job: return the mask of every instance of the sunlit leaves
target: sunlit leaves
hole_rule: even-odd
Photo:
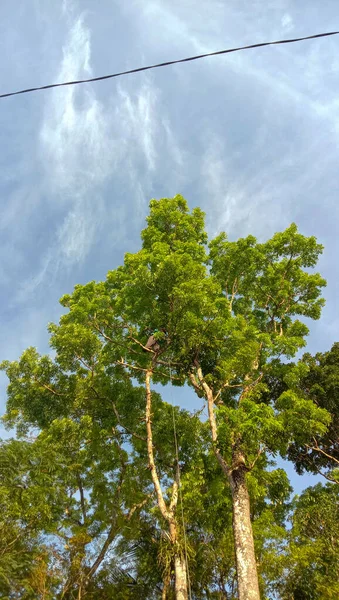
[[[249,487],[263,589],[269,577],[281,577],[282,570],[274,571],[276,548],[282,553],[285,541],[283,526],[290,489],[283,470],[272,470],[267,453],[286,455],[326,438],[333,426],[338,388],[337,356],[307,357],[295,366],[283,364],[305,346],[308,329],[305,318],[318,319],[324,302],[320,294],[326,282],[313,269],[323,248],[314,237],[304,237],[294,224],[261,244],[252,236],[230,242],[224,232],[208,242],[202,210],[190,210],[184,197],[151,200],[147,225],[141,234],[141,250],[125,254],[123,265],[109,272],[105,281],[78,285],[60,300],[65,312],[58,323],[49,326],[53,356],[41,356],[31,347],[17,361],[1,363],[9,379],[6,425],[15,426],[21,436],[34,431],[37,440],[16,447],[13,441],[0,449],[9,469],[2,501],[16,528],[21,510],[23,519],[39,519],[43,533],[54,531],[64,542],[61,562],[71,575],[74,590],[111,531],[112,539],[119,540],[114,550],[135,548],[137,571],[144,581],[157,585],[162,577],[156,558],[164,523],[153,497],[145,440],[145,390],[135,384],[144,382],[145,369],[152,369],[152,383],[192,386],[199,397],[205,396],[207,384],[215,402],[218,449],[231,467],[235,453],[241,453]],[[171,406],[153,392],[152,423],[155,462],[166,499],[170,498],[176,467],[176,444],[177,440],[181,473],[183,507],[190,524],[189,537],[194,591],[204,597],[218,585],[232,595],[236,594],[231,524],[231,497],[214,457],[207,427],[198,416]],[[127,598],[121,582],[132,581],[110,555],[92,587],[94,597],[103,581],[114,597]],[[144,348],[150,335],[154,335],[160,347],[157,355]],[[129,518],[129,511],[142,502],[141,516]],[[135,594],[148,594],[137,584]],[[37,541],[32,532],[32,549]]]
[[[329,484],[324,487],[319,484],[314,487],[306,489],[300,497],[295,500],[292,521],[292,528],[289,536],[290,540],[285,563],[285,573],[280,586],[281,598],[285,600],[291,597],[302,597],[312,600],[334,600],[338,597],[339,589],[339,549],[338,545],[339,533],[339,486]]]

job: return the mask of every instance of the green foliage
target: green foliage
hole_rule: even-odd
[[[250,463],[262,444],[274,452],[284,452],[297,430],[304,433],[304,437],[321,434],[328,423],[327,414],[294,392],[294,396],[286,394],[276,403],[267,401],[267,388],[262,384],[278,366],[282,356],[293,357],[304,344],[308,329],[297,317],[319,318],[323,300],[320,295],[325,282],[320,275],[310,272],[323,248],[313,237],[307,238],[298,232],[295,224],[264,243],[258,243],[253,236],[230,243],[225,234],[220,234],[207,245],[203,214],[199,209],[189,210],[186,202],[180,195],[171,199],[151,200],[147,228],[142,233],[142,249],[134,254],[126,254],[124,265],[108,273],[106,282],[76,287],[73,294],[61,299],[70,311],[61,318],[59,326],[51,326],[52,345],[57,352],[58,362],[66,369],[79,369],[81,361],[89,368],[98,359],[106,370],[122,361],[135,379],[143,380],[143,368],[150,364],[151,355],[143,349],[150,331],[157,331],[156,337],[161,339],[161,361],[152,365],[154,382],[192,385],[190,374],[199,363],[206,382],[225,405],[218,413],[219,437],[225,453],[232,453],[231,439],[243,440],[243,449]],[[305,412],[303,427],[299,427],[301,417]],[[196,389],[199,396],[204,395],[203,389]]]
[[[41,356],[31,347],[17,361],[1,363],[9,379],[7,409],[4,421],[8,427],[16,427],[20,441],[2,445],[3,459],[18,466],[4,482],[0,497],[15,530],[39,522],[29,533],[27,556],[33,556],[36,547],[42,548],[39,535],[54,536],[59,540],[57,559],[50,558],[51,536],[43,563],[48,570],[54,559],[60,567],[59,589],[65,585],[70,599],[85,585],[90,598],[151,598],[161,590],[164,574],[170,574],[173,548],[166,547],[166,526],[154,499],[145,440],[145,390],[136,384],[144,383],[145,370],[151,370],[153,383],[191,386],[199,397],[213,396],[218,441],[211,445],[207,426],[197,416],[169,405],[152,392],[152,422],[154,458],[166,502],[170,499],[177,467],[174,439],[173,411],[178,444],[182,489],[182,502],[187,525],[187,542],[194,594],[199,598],[236,595],[235,570],[231,516],[231,495],[212,453],[217,449],[230,470],[239,468],[239,455],[247,475],[263,595],[273,581],[282,581],[284,549],[287,543],[284,525],[290,488],[284,472],[271,469],[267,453],[284,455],[331,434],[334,406],[318,399],[329,394],[334,401],[337,388],[336,364],[326,359],[327,374],[320,382],[320,372],[326,363],[308,358],[294,366],[284,364],[304,346],[308,331],[304,318],[318,319],[324,302],[320,293],[326,281],[313,271],[322,248],[313,237],[304,237],[294,224],[262,244],[252,236],[231,243],[224,232],[208,243],[201,209],[190,210],[182,196],[151,201],[147,225],[141,234],[142,248],[134,254],[126,253],[123,265],[109,272],[105,281],[78,285],[60,301],[67,310],[58,324],[50,324],[51,345],[56,357]],[[106,539],[108,543],[100,569],[87,577]],[[151,333],[160,344],[156,353],[144,347]],[[23,492],[13,483],[16,476],[27,485]],[[311,392],[307,391],[309,373],[315,378]],[[35,431],[36,440],[28,443],[26,436]]]
[[[294,463],[299,474],[305,471],[324,474],[332,480],[339,482],[339,359],[339,343],[335,343],[329,352],[317,353],[314,357],[309,354],[304,355],[301,363],[304,367],[304,371],[297,383],[299,394],[302,393],[306,402],[311,401],[318,407],[327,411],[330,416],[330,421],[326,430],[321,431],[310,440],[303,441],[297,438],[289,447],[288,456]]]
[[[52,598],[59,580],[57,563],[52,572],[53,549],[46,544],[42,535],[43,531],[54,532],[54,524],[62,515],[65,492],[59,481],[53,478],[52,473],[54,466],[44,450],[29,442],[11,440],[0,443],[0,594],[2,598],[19,598],[28,599],[40,597],[44,589],[50,590],[46,598]]]
[[[285,571],[280,588],[281,600],[288,600],[292,598],[296,600],[334,600],[338,597],[339,591],[339,487],[330,483],[325,486],[319,484],[314,487],[306,489],[301,496],[295,499],[289,545],[285,561]]]
[[[9,394],[10,423],[14,425],[16,413],[20,434],[33,426],[42,428],[33,441],[17,440],[3,443],[0,449],[1,479],[0,497],[3,502],[4,521],[13,520],[21,535],[25,535],[26,528],[32,529],[33,541],[43,535],[49,551],[57,543],[56,555],[60,567],[59,588],[65,587],[70,598],[86,578],[105,543],[108,543],[103,559],[114,541],[124,530],[137,526],[137,515],[148,500],[149,486],[149,473],[137,461],[133,463],[124,445],[129,439],[121,429],[111,403],[116,400],[118,409],[129,390],[131,403],[140,404],[140,390],[134,389],[128,380],[113,381],[108,377],[100,377],[100,367],[96,375],[92,371],[86,379],[85,373],[64,373],[56,363],[54,371],[49,368],[49,361],[32,352],[30,356],[32,369],[26,370],[26,352],[20,361],[6,365],[10,379]],[[12,555],[5,549],[3,558],[5,566]],[[60,406],[67,402],[67,416],[63,416]],[[56,567],[49,556],[46,565],[55,571]],[[24,576],[24,569],[15,571],[20,582]]]

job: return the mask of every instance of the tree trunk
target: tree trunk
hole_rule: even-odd
[[[185,560],[183,556],[176,553],[174,557],[175,588],[175,596],[176,600],[188,600],[188,593],[187,576]],[[177,528],[176,523],[172,522],[169,527],[170,531],[170,535],[173,545],[177,545]]]
[[[184,558],[183,558],[176,554],[175,559],[175,594],[176,600],[188,600],[187,579],[186,566]]]
[[[193,386],[197,391],[203,391],[207,400],[209,421],[210,425],[214,453],[231,486],[232,494],[234,539],[237,571],[238,595],[239,600],[260,600],[258,577],[254,548],[254,542],[250,514],[250,503],[246,481],[246,467],[245,459],[237,442],[233,447],[232,458],[232,466],[228,465],[218,446],[218,430],[215,412],[215,401],[221,392],[215,398],[212,390],[204,379],[200,365],[196,364],[198,380],[192,372],[189,377]]]
[[[156,468],[153,447],[152,424],[151,416],[152,396],[150,386],[152,371],[147,369],[145,378],[146,396],[146,410],[145,415],[147,438],[147,444],[148,462],[151,473],[153,484],[157,499],[158,506],[163,517],[169,525],[170,538],[173,545],[177,545],[177,527],[174,515],[177,506],[179,482],[179,465],[177,465],[177,476],[173,484],[172,497],[168,508],[163,496],[161,485]],[[175,596],[176,600],[188,600],[188,594],[187,577],[185,560],[176,553],[174,559],[175,583]],[[163,590],[163,598],[166,597],[166,591]]]
[[[241,465],[231,472],[230,479],[232,493],[233,515],[233,525],[235,548],[237,571],[238,593],[239,600],[260,600],[259,588],[252,527],[250,516],[250,503],[245,476],[247,472],[243,465]]]
[[[163,600],[167,600],[168,590],[169,590],[171,577],[170,573],[168,573],[164,578],[163,582],[163,586],[161,599]]]

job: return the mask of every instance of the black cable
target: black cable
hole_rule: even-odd
[[[276,41],[259,43],[228,49],[212,52],[176,60],[169,61],[147,66],[107,75],[87,79],[77,80],[24,89],[19,91],[2,94],[0,94],[0,99],[21,94],[65,86],[75,85],[80,84],[105,80],[153,69],[172,65],[180,63],[189,62],[203,58],[237,52],[239,51],[274,45],[291,43],[318,38],[331,36],[339,34],[339,31],[332,31],[334,32],[321,33],[303,37]]]

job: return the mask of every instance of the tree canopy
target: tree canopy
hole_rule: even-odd
[[[219,598],[253,600],[271,593],[293,594],[286,572],[297,572],[301,564],[286,525],[291,490],[284,470],[273,468],[276,454],[294,461],[299,470],[330,469],[333,481],[337,447],[336,425],[338,349],[336,344],[329,353],[288,363],[306,343],[308,328],[304,319],[319,319],[324,302],[321,293],[326,281],[313,271],[323,247],[312,237],[304,237],[294,224],[263,243],[251,236],[231,242],[224,233],[209,241],[201,209],[190,210],[182,196],[151,201],[146,228],[141,233],[142,247],[137,253],[125,255],[124,264],[108,273],[105,281],[76,285],[73,292],[60,298],[65,311],[58,324],[49,324],[50,342],[55,357],[42,356],[31,347],[17,361],[1,363],[9,379],[5,424],[16,427],[18,439],[2,443],[4,463],[10,464],[12,452],[20,471],[4,471],[3,490],[4,511],[14,511],[12,541],[18,528],[27,527],[25,555],[33,557],[36,547],[44,548],[45,586],[57,597],[149,598]],[[198,399],[191,413],[167,404],[151,384],[189,386]],[[17,476],[30,492],[17,494],[14,480]],[[300,502],[293,504],[294,526],[301,513]],[[330,487],[317,490],[325,503]],[[34,511],[43,514],[36,529]],[[201,402],[206,404],[208,419],[201,414]],[[28,499],[36,492],[37,502]]]

